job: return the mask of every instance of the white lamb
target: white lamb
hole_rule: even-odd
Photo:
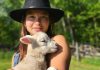
[[[27,35],[21,38],[20,39],[21,42],[25,44],[29,44],[28,45],[27,53],[24,59],[12,69],[15,70],[58,70],[53,67],[48,67],[50,68],[46,69],[47,68],[46,66],[45,55],[48,53],[52,53],[57,51],[57,47],[55,42],[49,38],[47,34],[43,32],[37,32],[35,35],[31,36],[32,35]]]

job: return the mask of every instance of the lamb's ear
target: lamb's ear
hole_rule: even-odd
[[[27,35],[28,36],[24,36],[20,38],[20,41],[25,44],[28,44],[32,42],[31,36]]]

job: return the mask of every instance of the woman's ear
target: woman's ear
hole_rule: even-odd
[[[29,44],[32,43],[32,40],[30,35],[27,35],[22,37],[21,36],[20,41],[25,44]]]

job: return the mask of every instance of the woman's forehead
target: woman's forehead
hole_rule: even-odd
[[[43,10],[29,10],[25,13],[28,14],[39,14],[48,15],[48,12]]]

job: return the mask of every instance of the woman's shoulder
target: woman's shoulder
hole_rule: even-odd
[[[63,35],[58,34],[60,35],[55,35],[51,38],[53,39],[60,38],[65,38],[65,36]]]
[[[54,35],[56,36],[52,37],[52,41],[53,40],[57,43],[59,51],[63,50],[62,54],[63,53],[66,53],[69,49],[69,44],[64,35]]]
[[[59,44],[60,43],[68,43],[65,41],[67,41],[64,35],[56,35],[51,38]]]

